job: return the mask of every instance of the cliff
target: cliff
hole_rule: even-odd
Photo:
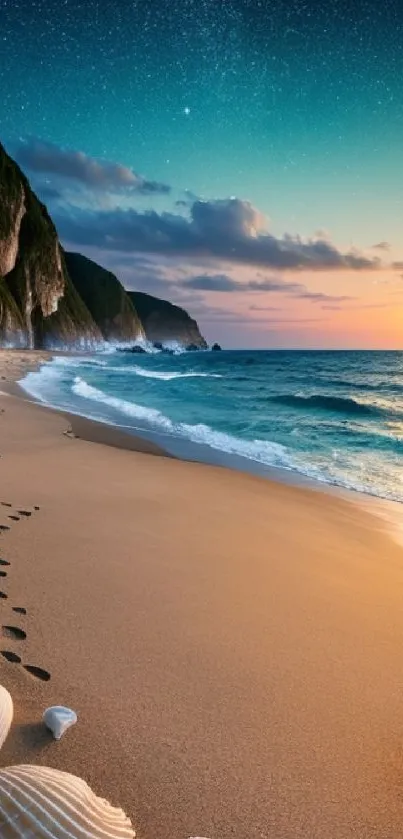
[[[168,302],[140,292],[126,292],[115,275],[80,254],[64,252],[59,242],[56,230],[46,208],[34,194],[26,177],[0,144],[0,345],[34,348],[63,348],[92,349],[107,341],[135,342],[145,337],[154,343],[173,341],[196,348],[207,348],[196,322],[181,308]]]
[[[197,322],[191,318],[184,309],[165,300],[160,299],[145,293],[133,291],[127,291],[129,296],[137,311],[143,326],[146,338],[153,342],[163,342],[174,341],[186,346],[193,345],[201,349],[207,348],[207,344],[200,332]]]
[[[55,228],[44,205],[36,197],[23,173],[0,144],[0,342],[30,347],[83,346],[93,346],[103,339],[101,334],[85,305],[71,283]]]
[[[74,285],[106,340],[111,341],[135,341],[144,337],[143,328],[135,308],[131,300],[116,276],[89,259],[77,253],[65,252],[65,258],[68,271]]]

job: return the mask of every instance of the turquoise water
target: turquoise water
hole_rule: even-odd
[[[241,457],[251,469],[256,464],[284,469],[293,474],[403,502],[403,352],[363,352],[241,351],[135,355],[112,351],[94,356],[57,358],[25,378],[22,385],[34,397],[54,406],[137,431],[156,434],[168,449],[186,443],[202,453],[201,459],[213,459],[217,453]]]

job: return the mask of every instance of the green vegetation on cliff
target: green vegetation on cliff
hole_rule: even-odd
[[[81,254],[69,252],[65,252],[65,258],[69,275],[105,339],[115,341],[134,341],[143,335],[143,330],[137,312],[124,288],[115,275]]]

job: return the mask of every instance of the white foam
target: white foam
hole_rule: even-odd
[[[60,382],[63,375],[61,365],[55,366],[52,362],[48,362],[40,367],[38,371],[29,372],[23,379],[18,382],[21,387],[33,398],[46,404],[51,404],[49,397],[49,388]]]
[[[203,378],[222,378],[221,374],[211,374],[207,373],[190,371],[181,373],[176,371],[162,371],[148,370],[137,365],[132,366],[109,367],[109,370],[120,373],[133,372],[138,376],[166,381],[185,378],[194,378],[198,377]]]
[[[193,442],[208,446],[213,449],[248,458],[266,465],[279,466],[291,469],[293,465],[292,459],[284,446],[270,441],[260,440],[246,441],[223,432],[217,431],[204,424],[191,425],[184,423],[174,423],[157,409],[149,408],[140,405],[123,399],[111,396],[89,384],[79,377],[75,377],[72,389],[75,394],[83,398],[104,404],[126,415],[136,419],[142,419],[167,432],[180,436]]]
[[[95,401],[106,405],[128,416],[138,419],[142,419],[165,429],[173,429],[173,425],[169,419],[156,409],[145,407],[120,398],[111,396],[100,390],[90,385],[79,377],[75,377],[72,387],[72,391],[77,395],[83,398]]]
[[[246,440],[214,429],[203,423],[193,425],[180,422],[176,423],[155,408],[151,408],[110,395],[91,385],[77,375],[72,386],[70,375],[62,367],[70,367],[72,359],[60,357],[54,361],[43,365],[38,372],[29,373],[20,383],[27,393],[46,404],[103,422],[124,426],[123,417],[128,417],[126,428],[147,430],[147,423],[153,429],[170,436],[177,437],[232,455],[239,456],[266,466],[276,467],[296,472],[316,481],[379,497],[402,502],[402,494],[385,486],[381,489],[361,477],[354,464],[343,463],[330,452],[328,458],[322,457],[319,462],[312,454],[295,451],[272,441],[258,439]],[[78,367],[94,360],[79,356],[73,360]],[[102,411],[102,406],[112,408],[117,414],[115,419]],[[71,389],[78,398],[77,402],[71,401]],[[136,364],[135,369],[145,370]],[[163,373],[169,371],[145,371]],[[118,367],[119,373],[126,368]]]
[[[108,362],[104,360],[86,356],[68,356],[70,357],[62,356],[58,356],[53,358],[52,362],[54,366],[58,367],[73,368],[82,366],[83,364],[92,366],[101,367],[108,367]]]

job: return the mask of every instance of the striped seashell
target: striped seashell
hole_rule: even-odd
[[[0,684],[0,749],[5,741],[11,725],[13,717],[13,703],[12,698],[8,691]]]
[[[134,839],[135,832],[129,819],[121,809],[112,807],[109,802],[96,796],[84,780],[65,772],[41,766],[22,765],[0,769],[0,839]]]

